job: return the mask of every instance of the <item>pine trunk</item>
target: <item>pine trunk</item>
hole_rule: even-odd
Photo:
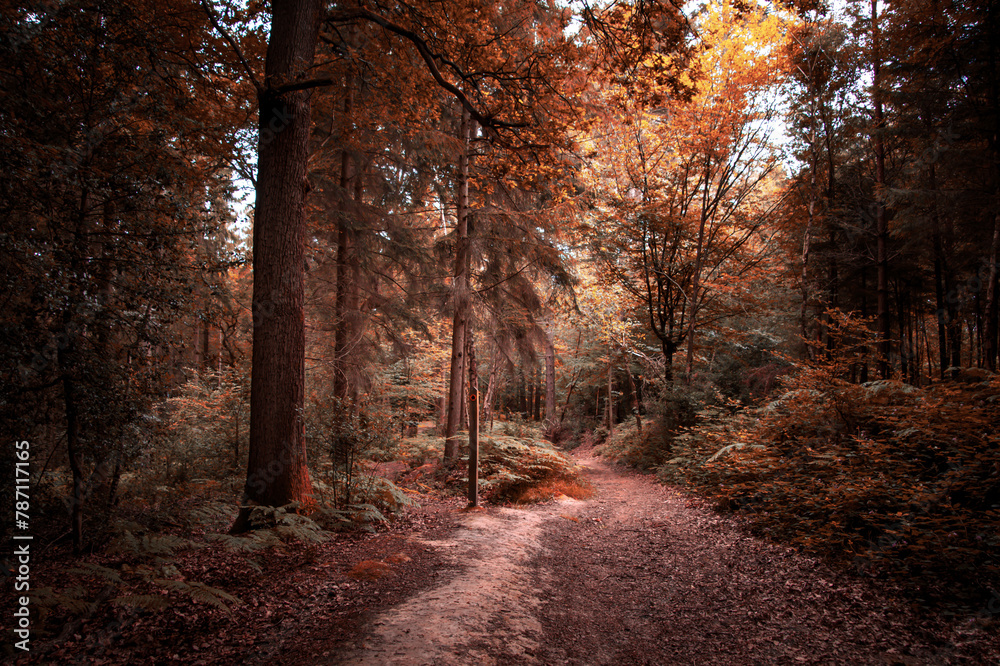
[[[889,379],[891,375],[891,368],[889,360],[891,348],[890,331],[888,260],[888,219],[884,199],[886,183],[885,174],[885,149],[883,133],[885,129],[885,125],[881,95],[881,69],[879,17],[877,11],[877,0],[871,0],[873,58],[873,87],[874,117],[875,125],[873,134],[876,164],[876,237],[878,346],[879,356],[877,365],[881,379]]]
[[[312,64],[318,33],[320,3],[315,0],[298,0],[274,4],[265,68],[266,83],[259,92],[258,172],[253,245],[254,286],[253,295],[253,338],[249,461],[244,498],[257,505],[278,506],[311,500],[311,492],[301,414],[304,398],[304,310],[303,273],[305,242],[305,198],[311,124],[310,91],[282,92],[280,88],[302,76]],[[233,531],[248,529],[249,510],[242,511]]]
[[[546,333],[544,341],[545,373],[545,403],[544,412],[546,429],[550,428],[556,424],[555,369],[555,349],[550,334]]]
[[[464,353],[469,313],[469,280],[470,252],[468,235],[469,177],[469,152],[471,128],[471,121],[468,111],[463,110],[460,134],[462,148],[459,158],[459,176],[457,200],[456,256],[454,284],[454,308],[450,381],[449,386],[449,407],[445,435],[446,439],[444,455],[445,461],[455,461],[458,456],[458,444],[455,438],[459,430],[464,404]]]

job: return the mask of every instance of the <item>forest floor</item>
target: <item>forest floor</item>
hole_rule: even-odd
[[[920,608],[881,583],[834,571],[816,561],[751,536],[737,524],[644,475],[615,466],[580,449],[575,453],[597,491],[592,500],[562,498],[544,504],[465,511],[457,498],[431,499],[382,534],[341,538],[316,546],[297,546],[264,559],[264,574],[246,575],[237,558],[228,566],[191,559],[181,570],[211,568],[215,577],[205,582],[223,587],[245,601],[228,616],[213,608],[193,606],[135,618],[110,632],[84,626],[45,656],[65,663],[330,664],[680,664],[1000,664],[1000,639],[996,617],[947,618]]]

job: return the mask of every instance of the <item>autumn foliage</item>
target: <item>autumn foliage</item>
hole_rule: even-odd
[[[783,379],[777,394],[763,405],[731,415],[723,409],[705,409],[697,424],[674,441],[673,458],[660,467],[660,476],[712,498],[719,508],[745,517],[754,531],[848,566],[863,575],[892,578],[925,598],[975,611],[990,600],[988,591],[1000,582],[1000,570],[993,559],[1000,532],[1000,442],[998,437],[1000,377],[984,374],[918,388],[895,380],[855,383],[848,380],[853,354],[799,365]],[[873,349],[872,336],[864,346]]]

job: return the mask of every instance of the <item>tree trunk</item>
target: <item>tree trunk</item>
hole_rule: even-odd
[[[67,431],[67,453],[73,480],[73,488],[70,511],[72,540],[75,554],[80,554],[83,542],[83,503],[85,499],[82,457],[79,439],[79,430],[78,403],[75,392],[75,383],[70,377],[65,355],[60,351],[63,379],[64,406]]]
[[[468,111],[463,109],[460,133],[462,148],[459,158],[459,176],[457,202],[456,255],[454,286],[454,308],[449,402],[444,457],[447,462],[454,461],[458,456],[458,444],[455,438],[459,429],[464,403],[463,399],[464,387],[463,364],[466,332],[469,314],[469,280],[470,252],[468,236],[469,178],[469,152],[471,129],[471,121]]]
[[[555,351],[551,336],[548,332],[546,332],[544,342],[545,372],[545,405],[544,409],[546,430],[550,429],[556,424],[555,369]]]
[[[705,232],[708,218],[708,193],[710,185],[710,162],[706,162],[704,192],[700,217],[699,231],[696,249],[695,264],[692,277],[690,318],[687,336],[687,355],[685,379],[686,383],[690,384],[692,380],[695,345],[695,338],[699,299],[701,298],[700,287],[701,270],[704,259]]]
[[[994,373],[997,369],[998,339],[998,299],[998,262],[1000,251],[1000,211],[994,215],[994,225],[987,277],[985,313],[984,340],[983,348],[986,367]]]
[[[673,382],[673,367],[672,358],[675,352],[676,352],[677,344],[671,340],[661,340],[661,348],[664,355],[665,369],[664,374],[665,384],[669,387]]]
[[[814,223],[817,194],[816,187],[816,180],[818,164],[817,146],[816,145],[815,118],[810,118],[811,123],[809,143],[810,149],[810,169],[809,200],[807,210],[807,222],[803,237],[801,255],[800,295],[801,299],[799,318],[800,322],[800,334],[804,344],[809,342],[807,314],[809,298],[808,273],[811,247],[811,234]],[[811,345],[806,344],[806,350],[807,357],[811,358],[813,349]],[[815,115],[815,100],[811,100],[811,112]]]
[[[532,419],[537,422],[541,421],[541,416],[543,397],[542,376],[542,372],[536,363],[533,369],[533,379],[532,383],[533,401],[532,407],[533,411],[532,415]]]
[[[473,331],[470,327],[467,331],[466,339],[467,349],[466,355],[469,374],[469,396],[468,400],[469,420],[468,498],[470,507],[478,507],[478,469],[479,447],[479,408],[478,371],[475,354]]]
[[[879,17],[877,11],[878,0],[872,0],[871,5],[872,35],[873,95],[875,125],[873,134],[876,163],[876,223],[877,301],[878,339],[879,358],[877,363],[881,379],[889,379],[891,375],[891,368],[889,360],[891,345],[890,337],[891,327],[889,307],[888,260],[888,219],[884,199],[886,182],[885,177],[885,149],[883,133],[885,128],[881,95],[881,69]]]
[[[638,432],[641,434],[642,430],[642,423],[640,411],[640,405],[637,387],[631,372],[630,364],[628,361],[628,357],[626,355],[625,369],[629,382],[632,398],[632,408]]]
[[[352,276],[354,263],[353,235],[347,212],[348,193],[352,188],[356,167],[349,151],[342,148],[339,184],[342,210],[338,224],[336,274],[336,294],[334,306],[335,333],[333,355],[334,359],[331,395],[338,401],[341,410],[347,409],[349,386],[348,358],[349,354],[350,318],[349,307],[350,295]],[[349,77],[345,83],[344,112],[345,119],[350,117],[353,104],[353,83]]]
[[[608,387],[607,408],[607,416],[606,423],[609,436],[613,433],[614,421],[613,380],[613,363],[611,350],[609,349],[607,380]]]
[[[483,421],[489,424],[490,431],[492,427],[494,412],[494,402],[497,391],[498,374],[500,357],[499,350],[495,345],[493,355],[490,367],[490,371],[486,395],[482,401],[484,412],[484,416]]]
[[[258,91],[259,113],[258,172],[254,219],[253,258],[254,271],[250,443],[245,499],[258,505],[281,506],[294,501],[308,502],[311,496],[301,411],[304,399],[304,309],[303,274],[305,242],[305,198],[311,124],[310,91],[281,92],[281,87],[305,75],[312,64],[318,35],[320,3],[315,0],[292,0],[274,3],[266,61],[264,86]],[[249,509],[244,509],[232,529],[239,532],[248,528]]]
[[[945,260],[939,214],[937,204],[936,172],[932,162],[929,166],[929,184],[933,197],[931,214],[933,226],[932,240],[933,246],[936,313],[940,372],[939,377],[944,380],[946,370],[948,366],[948,348],[947,319],[948,313],[945,298]]]

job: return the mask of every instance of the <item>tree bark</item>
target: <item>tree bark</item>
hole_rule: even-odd
[[[665,367],[664,374],[665,384],[669,387],[673,382],[673,367],[672,358],[677,348],[677,343],[676,343],[669,339],[665,340],[661,339],[661,348],[664,355]]]
[[[483,421],[489,424],[490,431],[492,429],[494,410],[494,402],[497,391],[498,374],[500,359],[499,347],[494,346],[494,350],[490,368],[487,391],[482,402],[484,413]]]
[[[348,150],[342,148],[339,184],[342,203],[337,235],[336,288],[334,315],[336,328],[333,353],[334,359],[332,386],[332,395],[339,402],[342,409],[346,408],[350,384],[347,358],[349,354],[350,318],[349,306],[351,285],[354,260],[353,235],[346,208],[356,169],[355,162]],[[353,105],[353,84],[350,78],[345,82],[344,113],[345,121],[350,117]]]
[[[478,507],[478,469],[479,447],[479,411],[478,370],[476,361],[473,332],[471,328],[467,330],[466,341],[467,350],[466,355],[469,374],[469,396],[468,400],[469,414],[468,498],[470,507]]]
[[[462,147],[459,157],[457,205],[456,246],[456,258],[454,284],[454,308],[448,417],[445,434],[446,439],[444,457],[448,463],[458,458],[458,444],[455,438],[459,429],[463,407],[464,380],[463,369],[465,338],[469,314],[469,284],[470,252],[468,235],[469,179],[469,155],[471,132],[471,117],[463,108],[460,132]]]
[[[640,411],[640,405],[637,387],[631,372],[630,364],[626,354],[625,369],[629,382],[632,398],[632,408],[638,432],[642,434],[642,423]]]
[[[696,327],[699,299],[701,298],[700,289],[701,270],[704,259],[705,232],[708,219],[708,203],[709,181],[711,162],[709,157],[705,167],[705,175],[704,192],[700,217],[698,238],[696,248],[695,264],[692,277],[690,317],[687,338],[688,343],[685,378],[686,383],[690,385],[693,375],[693,369]]]
[[[873,99],[875,125],[873,135],[876,164],[876,234],[878,346],[879,356],[877,365],[881,379],[888,379],[892,376],[889,359],[891,348],[890,329],[888,262],[888,219],[884,199],[884,190],[886,185],[885,170],[885,149],[883,133],[885,129],[881,91],[881,50],[878,10],[878,0],[872,0],[871,5],[872,35]]]
[[[606,423],[609,436],[613,433],[614,421],[613,381],[613,363],[611,350],[609,348],[608,361],[607,383],[608,385],[607,408],[607,416]]]
[[[987,368],[994,373],[997,369],[998,337],[998,260],[1000,252],[1000,211],[994,217],[993,237],[991,245],[986,288],[985,318],[983,351]]]
[[[258,92],[259,114],[258,167],[253,246],[254,283],[253,298],[253,343],[251,387],[250,448],[244,499],[259,505],[282,506],[294,501],[309,502],[312,493],[308,470],[301,412],[304,399],[304,308],[303,273],[305,242],[305,200],[311,124],[310,91],[282,91],[282,87],[302,78],[312,64],[318,35],[320,3],[316,0],[291,0],[273,3],[270,37],[266,56],[264,84]],[[232,529],[239,532],[248,528],[249,509],[244,509]]]
[[[550,429],[556,424],[555,369],[555,351],[551,336],[548,332],[545,332],[544,347],[545,369],[545,404],[544,409],[546,430]]]

